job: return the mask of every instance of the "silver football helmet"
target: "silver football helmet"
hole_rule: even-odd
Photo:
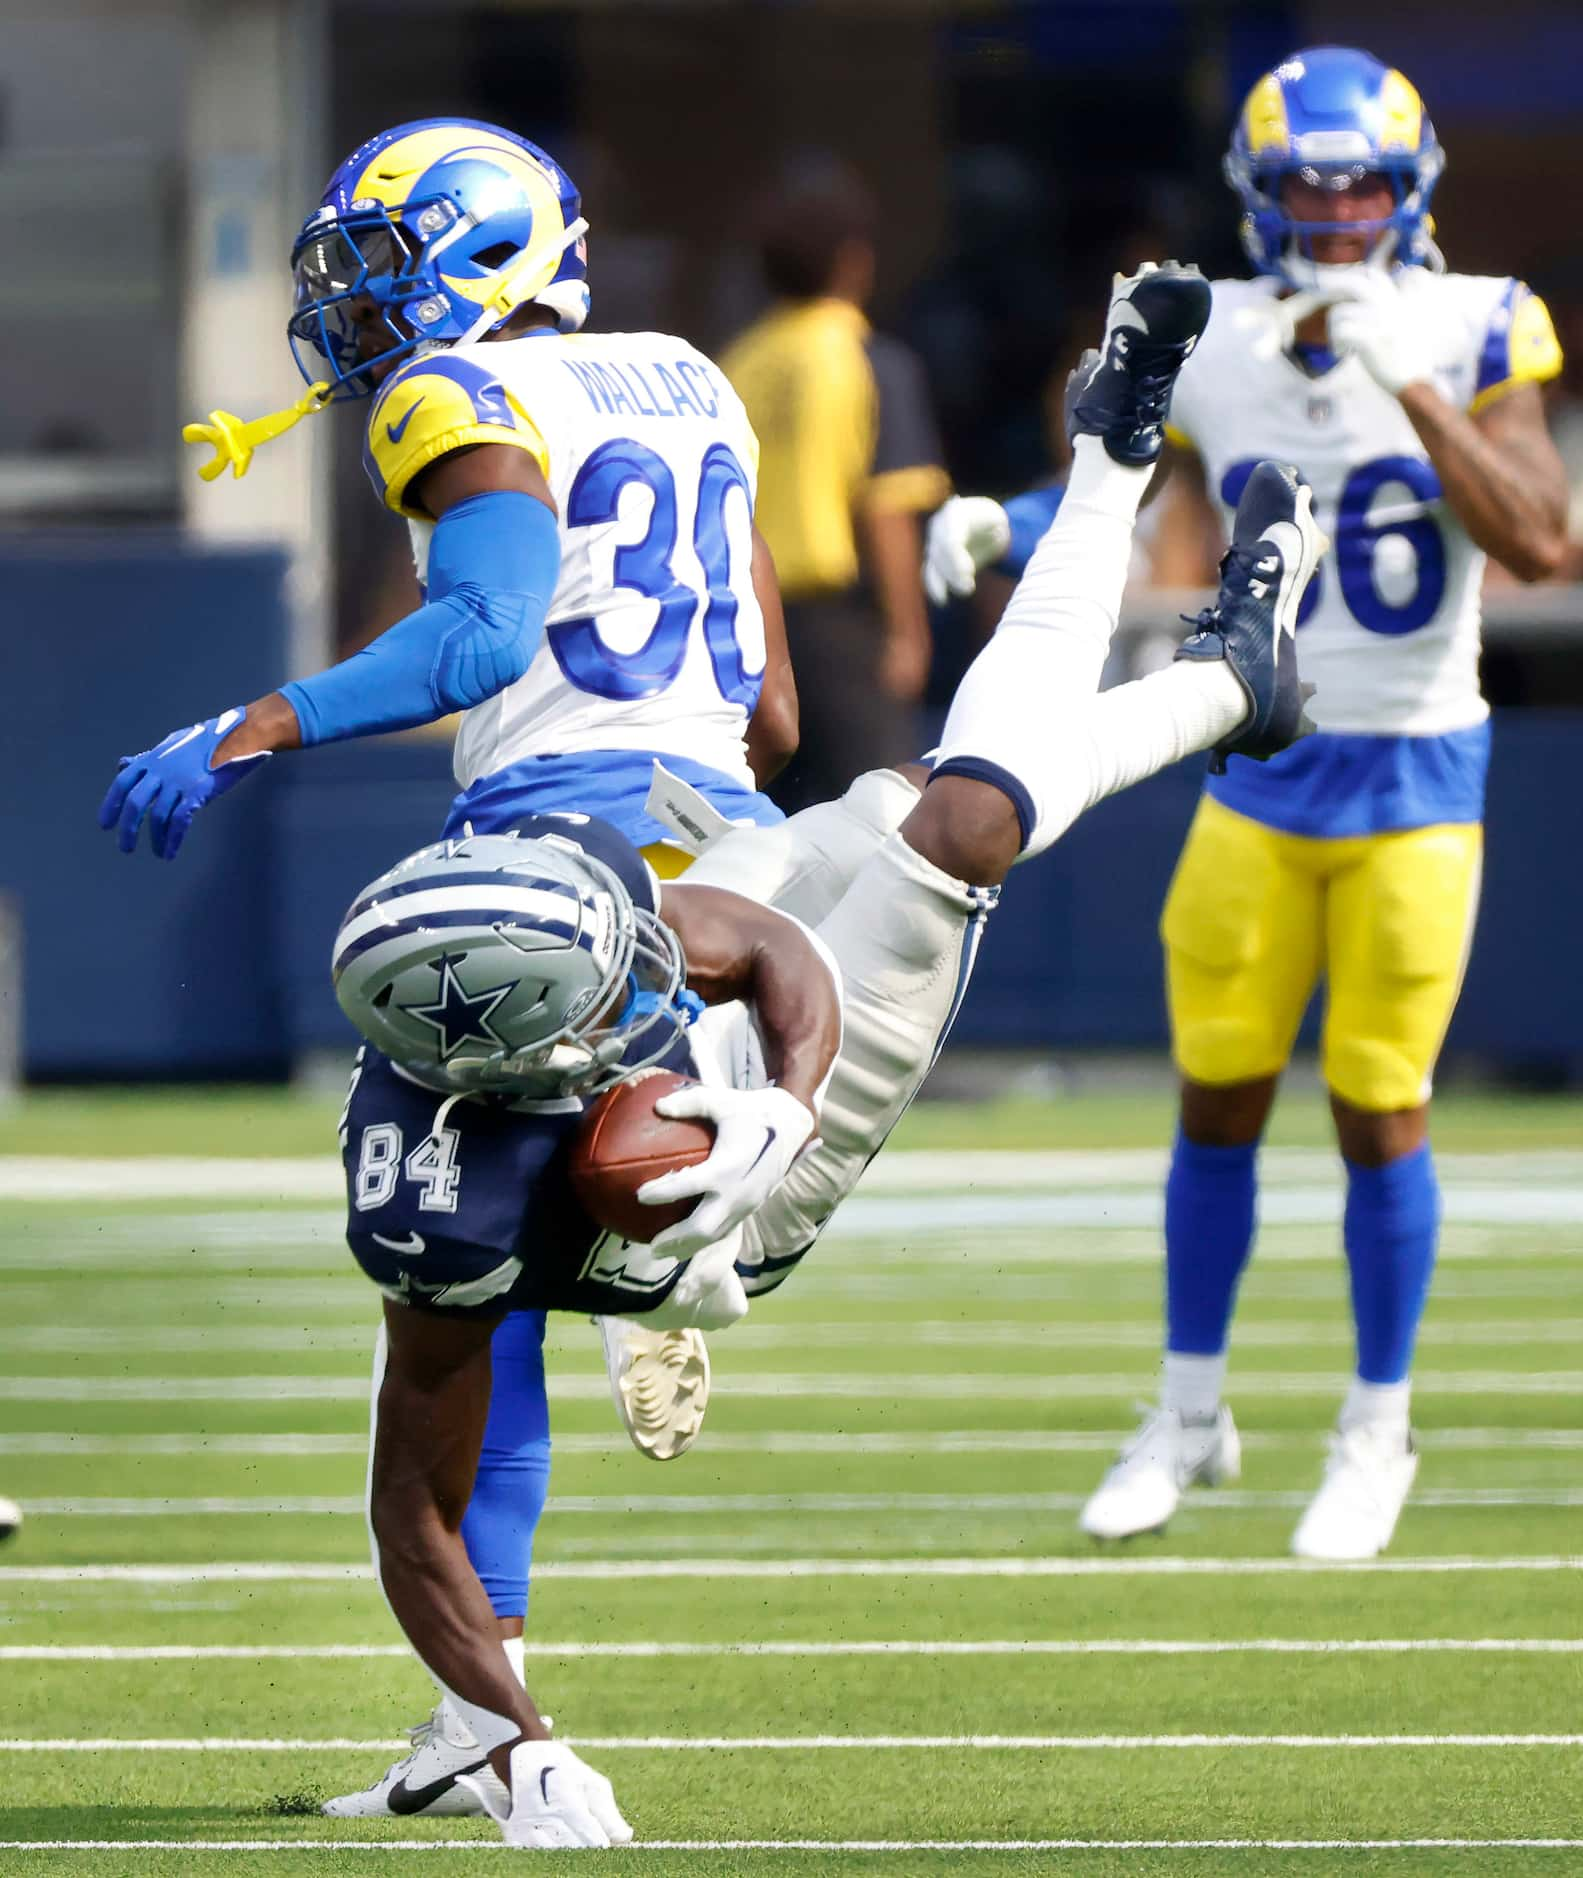
[[[486,835],[433,844],[408,857],[364,888],[347,911],[333,945],[332,974],[340,1008],[369,1042],[430,1087],[463,1093],[498,1091],[539,1098],[591,1095],[663,1056],[688,1020],[683,1006],[685,966],[678,940],[656,915],[637,904],[613,869],[568,838]]]

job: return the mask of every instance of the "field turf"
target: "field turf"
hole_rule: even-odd
[[[1157,1187],[1167,1099],[1102,1093],[1076,1102],[919,1107],[807,1267],[714,1347],[716,1398],[698,1450],[662,1468],[632,1454],[612,1419],[593,1331],[569,1319],[551,1333],[555,1468],[530,1611],[530,1681],[560,1730],[612,1778],[641,1845],[579,1858],[576,1870],[672,1874],[1573,1873],[1583,1864],[1583,1117],[1572,1102],[1448,1100],[1439,1133],[1449,1221],[1419,1368],[1420,1485],[1382,1570],[1301,1568],[1285,1554],[1350,1365],[1336,1181],[1317,1101],[1289,1102],[1267,1164],[1266,1226],[1244,1296],[1230,1392],[1248,1450],[1240,1486],[1193,1497],[1165,1536],[1099,1551],[1075,1531],[1075,1512],[1152,1387],[1158,1325]],[[23,1502],[27,1524],[0,1556],[0,1873],[45,1877],[494,1871],[504,1855],[492,1828],[453,1819],[372,1826],[321,1819],[315,1801],[374,1778],[433,1699],[369,1582],[360,1510],[367,1361],[377,1300],[338,1244],[328,1104],[260,1091],[34,1097],[0,1118],[0,1491]]]

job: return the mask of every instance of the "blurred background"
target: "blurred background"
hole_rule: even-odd
[[[1152,254],[1191,257],[1212,273],[1245,272],[1219,163],[1240,98],[1257,75],[1302,43],[1353,42],[1404,68],[1422,90],[1450,159],[1436,202],[1440,239],[1456,270],[1521,275],[1547,298],[1572,360],[1549,392],[1556,435],[1583,493],[1583,235],[1567,210],[1583,106],[1583,15],[1550,5],[1256,0],[839,0],[548,5],[460,0],[7,0],[0,50],[0,201],[12,264],[0,282],[0,580],[8,711],[0,752],[0,1079],[284,1078],[351,1041],[328,990],[328,940],[360,883],[433,834],[452,791],[445,740],[418,734],[286,760],[199,830],[174,868],[118,855],[93,818],[119,753],[361,644],[414,603],[405,528],[371,499],[358,467],[359,417],[339,410],[271,448],[242,483],[200,484],[179,427],[217,406],[254,416],[301,391],[284,342],[290,240],[336,161],[376,129],[450,112],[498,121],[551,148],[580,184],[589,221],[595,329],[662,328],[720,350],[763,309],[754,206],[789,164],[839,160],[863,179],[877,206],[873,320],[915,354],[955,488],[1004,495],[1061,473],[1057,391],[1075,351],[1096,332],[1111,269]],[[1583,1080],[1583,981],[1573,965],[1583,894],[1567,835],[1583,729],[1583,588],[1518,588],[1491,572],[1485,681],[1497,713],[1484,917],[1446,1061],[1449,1073],[1555,1087]],[[954,1039],[956,1078],[1057,1080],[1090,1055],[1163,1064],[1165,1023],[1155,919],[1199,779],[1186,768],[1105,805],[1009,893]],[[1120,665],[1146,663],[1194,597],[1156,579],[1145,542],[1127,604]],[[927,703],[937,711],[990,620],[983,603],[934,614]]]

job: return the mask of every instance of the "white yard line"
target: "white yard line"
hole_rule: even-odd
[[[912,1433],[841,1433],[789,1430],[709,1434],[710,1454],[911,1455],[1006,1453],[1111,1453],[1132,1436],[1132,1428],[1074,1433],[1042,1429],[923,1431]],[[104,1435],[51,1431],[0,1436],[0,1456],[108,1457],[129,1455],[192,1458],[223,1456],[341,1457],[367,1455],[365,1435],[301,1434],[148,1434]],[[1569,1451],[1583,1450],[1583,1429],[1445,1427],[1419,1430],[1420,1445],[1429,1450],[1517,1451],[1522,1450]],[[1320,1452],[1324,1436],[1319,1431],[1298,1433],[1242,1432],[1243,1450]],[[617,1435],[557,1434],[552,1442],[556,1455],[607,1454],[620,1445]]]
[[[1545,1838],[1420,1838],[1416,1839],[1287,1840],[1277,1839],[1158,1840],[1010,1839],[988,1840],[817,1840],[813,1839],[639,1840],[622,1849],[627,1854],[646,1852],[773,1851],[864,1853],[933,1852],[1266,1851],[1336,1851],[1518,1849],[1583,1849],[1583,1839]],[[405,1840],[305,1839],[207,1840],[195,1839],[0,1841],[0,1850],[39,1851],[63,1850],[125,1852],[133,1850],[281,1852],[429,1852],[462,1851],[486,1854],[511,1851],[502,1841],[478,1838]]]
[[[16,1401],[217,1401],[366,1400],[369,1385],[363,1377],[281,1375],[90,1377],[0,1376],[0,1399]],[[933,1398],[1028,1401],[1137,1396],[1140,1386],[1139,1372],[1059,1375],[945,1372],[922,1377],[925,1395]],[[721,1387],[737,1398],[893,1399],[920,1380],[907,1374],[760,1372],[732,1375]],[[1501,1370],[1423,1370],[1414,1373],[1419,1395],[1583,1395],[1583,1370],[1514,1374]],[[1336,1372],[1240,1372],[1234,1390],[1239,1397],[1301,1394],[1334,1397],[1341,1383]],[[551,1400],[607,1400],[609,1385],[603,1374],[555,1374],[550,1383]]]
[[[335,1271],[345,1269],[344,1218],[339,1212],[272,1208],[225,1215],[156,1215],[109,1222],[88,1241],[52,1228],[16,1231],[0,1253],[0,1270],[127,1270],[129,1250],[138,1250],[137,1272],[160,1276],[197,1267]],[[910,1238],[904,1252],[891,1247],[880,1257],[904,1257],[909,1266],[958,1263],[988,1233],[1129,1230],[1151,1241],[1105,1252],[1105,1262],[1156,1263],[1164,1200],[1154,1189],[981,1195],[952,1193],[854,1197],[844,1203],[827,1232],[830,1244]],[[1575,1226],[1583,1223],[1583,1188],[1572,1184],[1443,1185],[1444,1220],[1451,1227]],[[1337,1185],[1268,1188],[1261,1196],[1260,1215],[1264,1227],[1336,1227],[1342,1219],[1342,1193]],[[1054,1238],[1024,1245],[998,1237],[994,1247],[996,1264],[1093,1262],[1094,1247]],[[1572,1245],[1531,1241],[1502,1248],[1479,1246],[1476,1256],[1524,1263],[1572,1257]],[[1261,1246],[1261,1259],[1331,1264],[1335,1247],[1315,1240],[1312,1244]],[[1468,1257],[1468,1247],[1445,1246],[1447,1257]]]
[[[1416,1733],[1412,1734],[1227,1734],[1095,1735],[849,1735],[827,1734],[780,1736],[564,1736],[570,1745],[593,1752],[938,1751],[942,1750],[1115,1752],[1244,1749],[1310,1750],[1575,1748],[1583,1747],[1583,1734]],[[248,1752],[383,1752],[410,1747],[406,1739],[194,1737],[180,1738],[0,1738],[0,1753],[135,1752],[160,1753]]]
[[[343,1176],[331,1144],[324,1154],[274,1157],[0,1155],[0,1199],[120,1199],[332,1201],[343,1194]],[[890,1150],[865,1173],[862,1190],[866,1196],[1157,1185],[1167,1172],[1167,1150],[1160,1148],[1102,1150]],[[1447,1152],[1436,1155],[1444,1179],[1583,1182],[1583,1154],[1557,1149],[1478,1154]],[[1339,1178],[1336,1156],[1328,1149],[1269,1149],[1261,1155],[1261,1176],[1266,1186]],[[1060,1133],[1059,1112],[1052,1114],[1051,1134]]]
[[[19,1326],[0,1328],[0,1351],[84,1354],[129,1352],[162,1355],[227,1351],[297,1353],[308,1350],[367,1352],[373,1344],[367,1324],[316,1324],[235,1329],[143,1326]],[[1094,1324],[899,1323],[886,1327],[885,1335],[916,1348],[1019,1349],[1159,1349],[1160,1327],[1151,1321],[1120,1325]],[[872,1322],[757,1323],[750,1320],[731,1330],[731,1350],[751,1354],[770,1349],[873,1348],[880,1331]],[[1583,1347],[1583,1318],[1521,1319],[1438,1326],[1431,1337],[1433,1348],[1559,1344],[1573,1350]],[[1288,1323],[1237,1329],[1237,1350],[1352,1346],[1352,1330],[1332,1319],[1322,1324]],[[556,1344],[561,1351],[581,1349],[581,1342],[562,1333]]]
[[[685,1658],[997,1657],[1014,1656],[1186,1657],[1244,1655],[1583,1654],[1583,1638],[1357,1639],[1204,1640],[1128,1639],[899,1640],[674,1642],[670,1641],[592,1642],[531,1641],[523,1645],[530,1658],[635,1660]],[[411,1649],[405,1644],[329,1645],[0,1645],[0,1661],[120,1663],[225,1660],[411,1659]]]
[[[632,1558],[534,1562],[537,1580],[592,1581],[663,1578],[734,1580],[863,1577],[974,1577],[1253,1576],[1321,1573],[1411,1575],[1583,1572],[1583,1556],[1481,1557],[1394,1557],[1342,1564],[1293,1558],[1131,1557],[1030,1557],[1015,1555],[978,1557],[856,1558]],[[0,1567],[0,1594],[9,1583],[130,1583],[177,1584],[252,1582],[373,1582],[367,1563],[230,1562],[209,1564],[100,1564]]]
[[[721,1517],[729,1515],[876,1514],[1071,1513],[1087,1504],[1087,1492],[982,1493],[958,1492],[635,1494],[549,1496],[544,1509],[546,1517]],[[98,1519],[307,1516],[364,1517],[365,1503],[361,1495],[123,1496],[24,1497],[29,1517]],[[1583,1488],[1432,1488],[1416,1491],[1412,1501],[1419,1509],[1562,1509],[1583,1506]],[[1212,1513],[1289,1510],[1308,1505],[1310,1491],[1222,1489],[1194,1503],[1198,1511]]]

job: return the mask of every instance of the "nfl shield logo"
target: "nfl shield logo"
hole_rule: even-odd
[[[1307,416],[1314,425],[1322,425],[1331,421],[1334,413],[1333,401],[1329,397],[1321,396],[1311,396],[1307,402]]]

